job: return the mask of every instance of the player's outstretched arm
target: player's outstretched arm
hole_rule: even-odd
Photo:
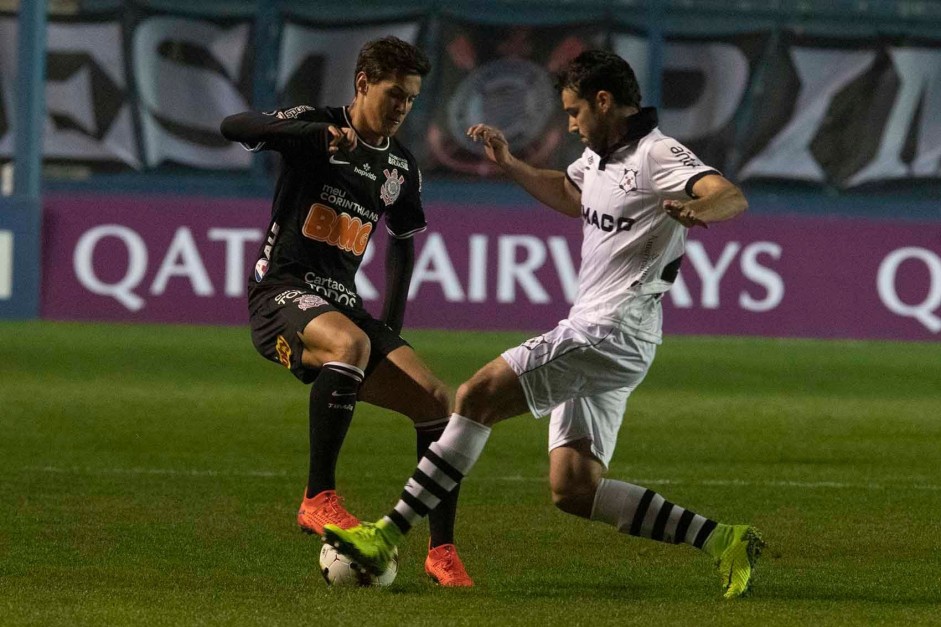
[[[664,209],[670,216],[689,228],[697,226],[707,228],[710,223],[719,222],[731,219],[743,213],[748,208],[748,202],[739,188],[719,174],[709,174],[696,181],[692,188],[695,200],[688,201],[666,200],[663,205]]]
[[[553,170],[536,168],[514,157],[509,149],[508,143],[503,133],[496,128],[483,124],[476,124],[468,129],[467,136],[478,142],[483,142],[487,157],[501,168],[513,180],[539,201],[553,209],[571,217],[581,217],[580,191],[569,181],[564,172]]]
[[[263,148],[282,150],[306,146],[320,147],[331,155],[341,149],[352,150],[356,145],[356,136],[351,128],[339,128],[332,124],[302,120],[295,117],[289,117],[281,111],[276,111],[270,114],[248,111],[226,117],[221,123],[220,130],[223,136],[231,141],[238,141],[251,150],[259,150]]]

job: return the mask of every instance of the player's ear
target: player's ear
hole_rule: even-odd
[[[355,89],[358,96],[360,94],[365,95],[368,89],[368,79],[365,72],[361,71],[357,73],[357,74],[354,80]]]
[[[614,105],[613,95],[609,92],[604,90],[599,90],[595,96],[595,106],[603,113],[607,113]]]

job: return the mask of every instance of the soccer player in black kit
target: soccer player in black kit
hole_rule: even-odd
[[[400,336],[414,256],[413,235],[427,228],[421,201],[421,176],[416,159],[394,137],[419,94],[422,79],[431,69],[427,58],[417,47],[392,36],[368,42],[360,51],[355,69],[353,102],[345,107],[298,106],[269,113],[247,112],[229,116],[221,124],[221,134],[253,151],[274,149],[282,157],[269,228],[248,283],[248,297],[253,344],[263,356],[286,367],[310,388],[309,418],[310,464],[306,491],[296,519],[302,530],[320,536],[327,522],[347,529],[360,522],[344,508],[336,490],[334,469],[358,399],[406,415],[415,423],[419,459],[445,428],[451,411],[449,391]],[[454,546],[454,524],[457,494],[433,512],[429,522],[431,540],[424,570],[444,586],[473,586]],[[382,216],[390,237],[386,263],[386,290],[381,318],[377,320],[364,309],[353,279]]]

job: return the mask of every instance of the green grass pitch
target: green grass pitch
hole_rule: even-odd
[[[566,516],[552,507],[547,486],[546,423],[523,416],[498,426],[481,460],[463,485],[457,541],[477,587],[469,591],[436,588],[421,572],[428,532],[420,526],[402,547],[399,578],[390,589],[329,590],[316,572],[319,541],[298,532],[293,518],[307,477],[307,391],[285,371],[255,355],[245,328],[32,323],[0,323],[0,625],[308,625],[778,625],[941,624],[941,344],[667,337],[647,380],[631,399],[610,475],[656,489],[675,502],[720,521],[756,523],[768,542],[753,591],[745,600],[723,601],[710,561],[696,550],[627,537],[606,526]],[[414,433],[408,420],[363,404],[358,408],[338,469],[339,487],[353,513],[370,520],[388,511],[414,465]],[[411,332],[406,334],[433,369],[453,387],[526,334]]]

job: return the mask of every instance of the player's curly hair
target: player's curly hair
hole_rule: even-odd
[[[589,50],[581,53],[556,75],[556,87],[560,92],[568,87],[580,97],[591,101],[599,91],[607,91],[611,93],[618,104],[639,107],[641,100],[640,88],[633,70],[627,61],[612,52],[597,50]]]
[[[354,76],[364,72],[368,81],[374,83],[401,74],[412,74],[424,77],[431,71],[431,65],[426,55],[417,47],[405,41],[394,36],[387,36],[366,43],[361,49],[358,56]]]

